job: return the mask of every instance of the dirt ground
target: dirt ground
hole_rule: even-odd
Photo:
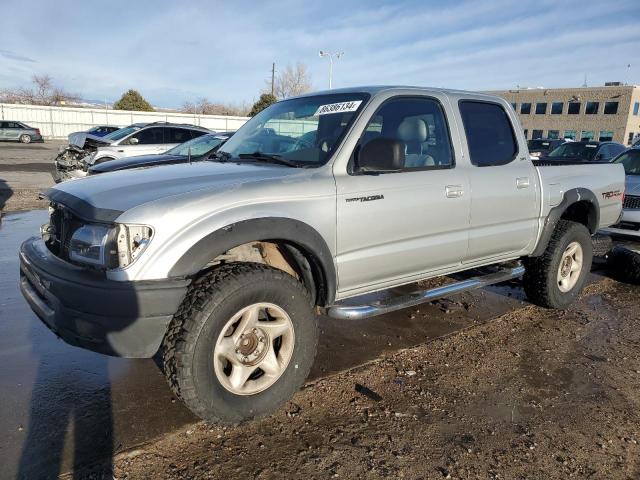
[[[490,321],[416,347],[388,354],[368,364],[310,383],[276,414],[263,420],[227,428],[201,423],[192,425],[116,457],[112,478],[121,479],[350,478],[465,479],[639,479],[640,473],[640,321],[637,314],[638,288],[597,276],[576,304],[564,313],[526,305]],[[418,311],[414,312],[415,322],[429,321]],[[91,478],[101,478],[100,473],[83,472]]]

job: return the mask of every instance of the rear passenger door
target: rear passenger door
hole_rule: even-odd
[[[4,133],[4,140],[18,140],[23,130],[21,125],[16,122],[9,121],[5,122]]]
[[[469,242],[468,253],[464,261],[469,262],[496,257],[504,257],[521,251],[535,240],[539,215],[539,197],[537,171],[528,157],[526,149],[520,152],[513,121],[502,104],[484,101],[460,100],[458,104],[470,163],[468,171],[471,194]]]
[[[469,210],[468,184],[464,171],[457,168],[445,108],[447,98],[412,97],[393,97],[385,101],[371,117],[354,151],[348,175],[336,175],[337,195],[337,264],[339,276],[339,290],[342,295],[357,294],[361,290],[409,282],[422,277],[427,272],[450,268],[460,264],[467,248],[467,234]],[[357,171],[357,155],[364,145],[378,137],[391,138],[400,141],[405,151],[405,166],[401,171],[383,173],[369,172],[365,174]]]

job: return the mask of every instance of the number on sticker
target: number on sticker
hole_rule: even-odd
[[[334,103],[333,104],[321,105],[315,112],[314,116],[329,114],[349,112],[356,111],[362,102],[361,100],[356,100],[358,101],[353,101]]]

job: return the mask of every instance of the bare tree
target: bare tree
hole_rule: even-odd
[[[249,108],[246,104],[237,105],[212,102],[205,98],[202,98],[195,102],[185,102],[180,110],[185,113],[212,115],[246,116],[248,114]]]
[[[57,86],[55,86],[50,75],[33,75],[32,80],[33,87],[29,88],[22,87],[13,89],[5,89],[0,92],[0,101],[6,103],[14,103],[52,106],[77,101],[80,96],[68,92]]]
[[[312,89],[312,85],[311,78],[306,65],[299,61],[295,66],[287,65],[287,67],[275,77],[274,88],[274,94],[280,99],[282,99],[306,93]]]

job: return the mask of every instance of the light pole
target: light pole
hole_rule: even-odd
[[[319,56],[322,57],[329,57],[330,64],[329,71],[329,89],[333,88],[332,87],[332,78],[333,62],[334,56],[336,60],[340,58],[344,53],[345,52],[328,52],[320,50],[319,52]]]

